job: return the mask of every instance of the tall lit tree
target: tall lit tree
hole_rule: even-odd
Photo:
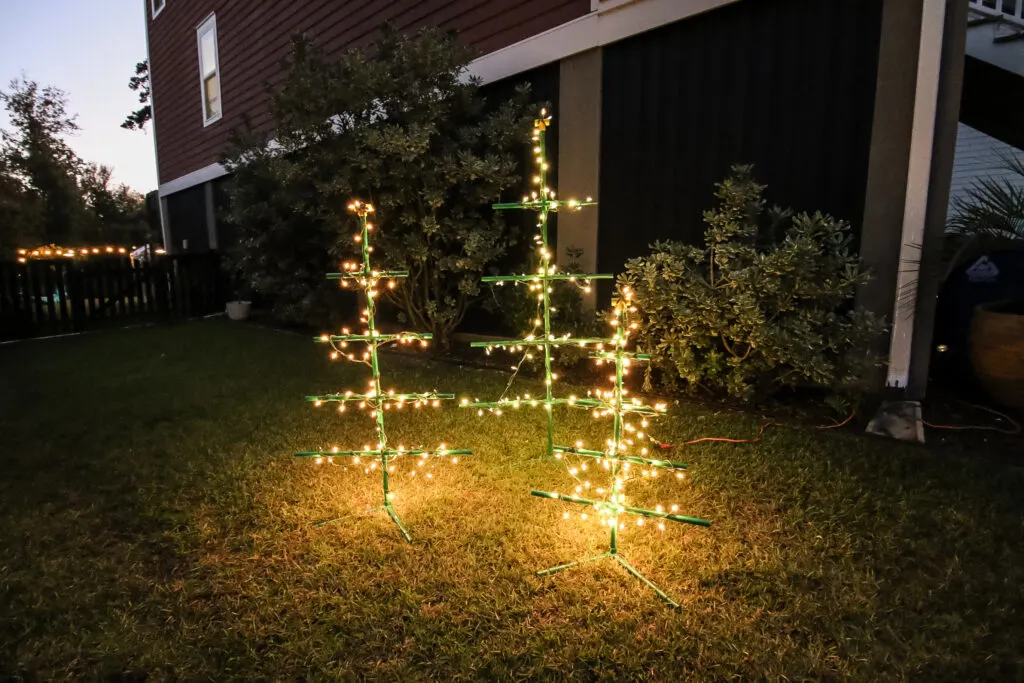
[[[547,416],[547,455],[553,455],[554,437],[553,407],[572,403],[574,399],[556,398],[552,389],[557,376],[552,370],[552,350],[560,346],[585,346],[604,343],[603,339],[579,338],[566,334],[557,337],[551,331],[553,285],[570,283],[589,291],[592,279],[611,279],[612,275],[562,273],[554,263],[549,231],[549,221],[552,213],[578,210],[597,204],[591,198],[559,200],[547,181],[550,164],[546,157],[546,132],[553,118],[543,108],[535,121],[531,139],[536,171],[532,178],[533,189],[518,202],[493,204],[493,208],[499,210],[524,209],[538,214],[537,233],[534,238],[537,248],[540,264],[536,273],[484,277],[482,281],[500,286],[509,283],[526,286],[529,294],[537,303],[533,330],[522,339],[511,342],[505,340],[474,342],[470,346],[486,348],[489,352],[494,348],[523,353],[516,370],[531,357],[533,350],[543,354],[545,393],[544,397],[518,396],[509,399],[506,395],[511,388],[515,373],[506,388],[506,392],[495,401],[462,401],[463,407],[476,407],[481,415],[485,409],[497,415],[510,408],[517,409],[523,406],[543,407]]]

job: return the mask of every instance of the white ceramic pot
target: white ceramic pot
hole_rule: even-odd
[[[226,307],[226,315],[232,320],[239,321],[247,319],[250,315],[251,305],[250,301],[235,300],[227,302]]]

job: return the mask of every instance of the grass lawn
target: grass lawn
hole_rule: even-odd
[[[914,447],[867,437],[853,431],[774,426],[755,444],[703,443],[674,450],[672,457],[692,464],[685,482],[666,476],[629,484],[631,504],[678,503],[681,513],[712,519],[711,529],[679,525],[627,527],[620,550],[683,605],[677,613],[613,563],[595,563],[544,579],[533,571],[606,550],[607,536],[596,521],[580,522],[578,506],[529,496],[530,488],[568,491],[570,480],[561,465],[543,458],[544,416],[534,409],[485,419],[455,407],[396,415],[388,435],[398,443],[474,449],[456,465],[438,461],[430,478],[410,477],[404,464],[395,475],[396,505],[416,540],[407,545],[384,514],[356,514],[378,503],[379,477],[293,458],[292,452],[333,445],[360,447],[373,437],[367,414],[312,408],[303,395],[366,385],[364,367],[328,363],[322,347],[303,337],[215,320],[0,346],[0,680],[323,680],[369,678],[400,680],[549,679],[567,680],[808,679],[1018,680],[1024,677],[1024,475],[1012,463],[987,456],[983,446]],[[505,384],[500,374],[390,355],[385,361],[385,386],[493,398]],[[663,440],[754,435],[761,418],[676,404],[653,432]],[[558,414],[559,441],[599,443],[608,424],[579,411]],[[316,528],[314,521],[351,513],[343,522]]]

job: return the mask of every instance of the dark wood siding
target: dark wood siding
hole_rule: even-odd
[[[286,2],[271,0],[171,0],[156,19],[149,17],[148,0],[138,0],[146,2],[149,27],[151,69],[154,93],[160,183],[164,183],[217,161],[231,131],[247,114],[258,129],[267,130],[270,124],[263,84],[273,79],[289,49],[290,36],[307,32],[332,55],[346,48],[371,42],[383,22],[390,21],[402,31],[432,24],[457,31],[483,55],[588,13],[590,0],[293,0]],[[216,13],[224,118],[205,128],[202,118],[195,28],[212,12]]]
[[[863,207],[877,65],[881,0],[834,1],[810,0],[746,0],[615,43],[604,50],[600,208],[599,272],[619,272],[626,259],[646,253],[648,244],[659,239],[699,240],[703,234],[702,212],[713,204],[713,183],[724,178],[733,163],[754,163],[757,180],[768,185],[768,202],[811,211],[820,209],[859,225]]]
[[[165,197],[169,230],[169,243],[165,246],[174,253],[209,251],[209,234],[205,201],[205,185],[200,184]],[[183,241],[187,239],[187,248]]]

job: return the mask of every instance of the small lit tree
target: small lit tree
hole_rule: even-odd
[[[547,576],[589,561],[607,558],[614,560],[674,608],[679,608],[678,604],[626,560],[618,551],[619,533],[626,527],[622,517],[635,515],[637,526],[643,526],[645,519],[654,519],[660,531],[665,529],[665,521],[709,527],[709,520],[679,515],[677,505],[648,509],[628,505],[624,491],[626,483],[633,477],[657,478],[659,470],[668,469],[682,480],[687,464],[650,457],[648,445],[652,440],[647,433],[649,418],[665,414],[665,404],[648,405],[636,398],[628,398],[623,379],[632,363],[649,361],[649,355],[626,350],[630,333],[637,326],[629,318],[636,310],[631,302],[632,292],[624,287],[614,305],[610,322],[614,329],[613,336],[605,341],[605,346],[591,353],[597,363],[613,365],[612,389],[594,391],[585,399],[573,400],[571,404],[592,410],[595,419],[612,417],[612,434],[602,450],[585,449],[582,441],[572,447],[554,446],[554,456],[564,462],[568,473],[576,483],[573,495],[533,490],[531,495],[579,504],[591,509],[602,526],[608,526],[610,535],[608,551],[588,559],[560,565],[538,572],[537,576]],[[589,462],[595,462],[607,475],[611,485],[593,486],[588,477]],[[586,521],[589,515],[584,511],[579,517]]]
[[[392,409],[401,409],[404,405],[438,407],[441,400],[454,398],[453,394],[441,394],[434,392],[412,393],[397,393],[393,390],[385,390],[382,384],[378,352],[381,347],[390,343],[407,344],[417,342],[425,348],[433,334],[408,333],[384,334],[377,330],[375,322],[375,301],[381,293],[380,287],[394,289],[396,279],[408,277],[408,271],[385,271],[373,269],[369,260],[373,249],[369,239],[373,227],[366,217],[375,210],[371,204],[354,201],[347,208],[358,216],[360,228],[354,239],[361,247],[362,263],[345,263],[344,272],[328,274],[328,278],[339,280],[342,288],[353,282],[365,291],[366,307],[361,320],[367,327],[361,334],[351,334],[344,328],[341,335],[322,335],[315,340],[331,345],[331,360],[342,358],[367,364],[371,368],[372,377],[365,393],[346,391],[342,393],[310,396],[306,399],[318,407],[326,403],[337,403],[339,412],[344,412],[347,406],[355,404],[362,409],[368,409],[375,422],[377,443],[374,447],[366,446],[357,450],[340,450],[336,447],[327,450],[300,452],[296,456],[311,458],[318,464],[335,464],[335,459],[346,460],[361,466],[361,458],[369,461],[365,468],[368,473],[380,467],[384,504],[372,510],[385,510],[408,542],[411,536],[394,509],[389,477],[395,468],[394,461],[403,457],[416,459],[420,465],[431,457],[450,457],[455,464],[459,455],[470,454],[469,450],[450,450],[443,443],[433,451],[389,445],[385,429],[385,413]],[[366,349],[359,358],[348,348],[350,343],[365,343]]]

